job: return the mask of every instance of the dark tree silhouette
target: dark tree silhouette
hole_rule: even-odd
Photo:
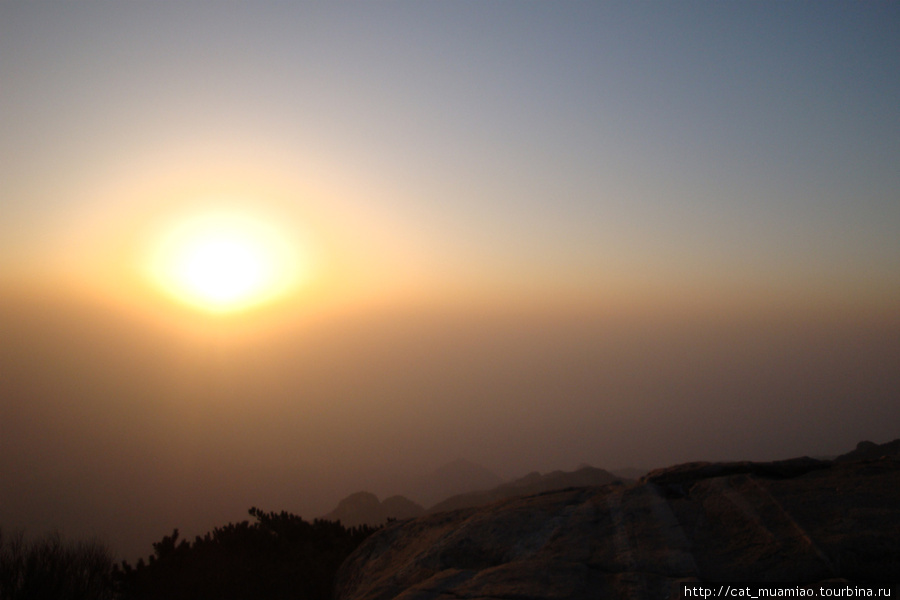
[[[0,600],[112,600],[114,596],[112,583],[113,561],[110,551],[100,542],[70,542],[63,540],[59,533],[52,533],[28,543],[22,531],[6,537],[0,528]]]
[[[346,528],[338,522],[319,520],[309,522],[286,512],[265,512],[253,507],[249,512],[256,522],[245,521],[217,528],[192,542],[180,540],[178,529],[153,545],[154,551],[147,563],[140,561],[133,568],[126,562],[116,567],[115,574],[123,600],[169,599],[173,600],[288,599],[328,600],[331,596],[337,569],[348,555],[376,529],[367,526]]]

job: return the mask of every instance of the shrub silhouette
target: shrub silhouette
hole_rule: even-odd
[[[178,529],[153,545],[154,552],[146,563],[140,559],[134,568],[125,562],[114,570],[123,600],[168,599],[172,600],[289,599],[327,600],[331,597],[336,571],[345,558],[375,529],[367,526],[346,528],[338,522],[315,520],[311,523],[286,512],[264,512],[254,507],[248,511],[256,522],[245,521],[217,528],[192,542],[180,540]]]
[[[23,531],[6,536],[0,528],[0,600],[112,600],[114,596],[112,581],[113,563],[110,551],[100,542],[65,542],[59,533],[53,533],[29,543],[25,539]]]

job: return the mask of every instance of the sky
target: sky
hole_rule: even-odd
[[[195,2],[113,3],[0,3],[0,481],[0,526],[99,535],[124,555],[135,556],[177,526],[190,535],[241,517],[251,505],[318,517],[351,492],[398,493],[408,480],[461,457],[508,477],[580,465],[656,467],[689,460],[769,459],[842,453],[864,438],[882,442],[898,437],[900,369],[900,6],[890,2],[693,2],[415,3]],[[226,221],[249,228],[268,272],[242,272],[240,248],[216,285],[258,275],[272,285],[241,305],[192,303],[186,244],[199,243],[197,229]]]

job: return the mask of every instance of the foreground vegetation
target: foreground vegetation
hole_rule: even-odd
[[[4,540],[0,530],[0,600],[218,600],[243,599],[277,600],[286,599],[327,600],[331,598],[336,571],[343,561],[375,529],[367,526],[347,528],[337,522],[318,520],[308,522],[287,512],[273,513],[251,508],[249,512],[254,519],[220,527],[193,541],[179,539],[178,529],[153,545],[154,553],[133,566],[127,562],[114,564],[109,551],[100,543],[65,543],[55,534],[27,544],[21,533]]]
[[[65,542],[57,532],[32,541],[27,541],[22,531],[8,536],[0,528],[0,600],[111,600],[116,598],[113,577],[113,560],[110,551],[100,542]]]

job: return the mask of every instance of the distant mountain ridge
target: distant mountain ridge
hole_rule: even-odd
[[[429,473],[416,478],[404,487],[405,491],[400,495],[394,495],[380,502],[376,495],[367,491],[356,492],[342,499],[336,508],[321,518],[329,520],[338,520],[346,526],[366,525],[379,526],[391,519],[407,519],[419,516],[427,512],[424,507],[451,496],[475,490],[491,488],[503,482],[499,476],[484,467],[466,459],[458,459],[441,466]]]
[[[642,468],[628,467],[626,468],[610,469],[609,472],[616,476],[621,478],[624,480],[637,480],[652,469],[646,468]]]
[[[500,476],[481,465],[466,459],[461,458],[445,464],[425,475],[415,478],[400,491],[402,495],[412,499],[424,506],[430,506],[451,496],[463,493],[492,488],[505,482]]]
[[[491,489],[455,495],[440,502],[428,509],[429,514],[478,506],[517,496],[530,495],[549,491],[574,487],[587,487],[604,485],[618,481],[623,482],[622,478],[602,469],[585,466],[573,472],[556,471],[543,475],[538,472],[533,472],[511,482],[499,485]]]
[[[390,519],[407,519],[429,514],[483,505],[503,499],[572,487],[584,487],[605,485],[609,483],[629,481],[602,469],[585,466],[573,472],[556,471],[542,475],[538,472],[533,472],[511,482],[500,484],[487,489],[454,494],[435,504],[428,509],[404,496],[393,496],[381,502],[373,493],[363,491],[352,494],[340,501],[337,507],[322,518],[330,520],[338,520],[346,526],[365,525],[380,526]],[[446,473],[477,472],[468,461],[456,461],[437,471]],[[465,485],[465,480],[459,478],[455,483]]]
[[[403,496],[394,496],[387,498],[382,502],[372,493],[363,491],[352,494],[341,501],[335,509],[321,518],[332,521],[340,521],[345,527],[352,527],[362,525],[379,526],[391,519],[407,519],[417,517],[426,513],[424,507]]]
[[[883,457],[895,457],[900,456],[900,439],[897,439],[880,445],[870,441],[863,441],[858,443],[856,449],[833,459],[837,462],[848,462],[852,461],[877,459]]]

